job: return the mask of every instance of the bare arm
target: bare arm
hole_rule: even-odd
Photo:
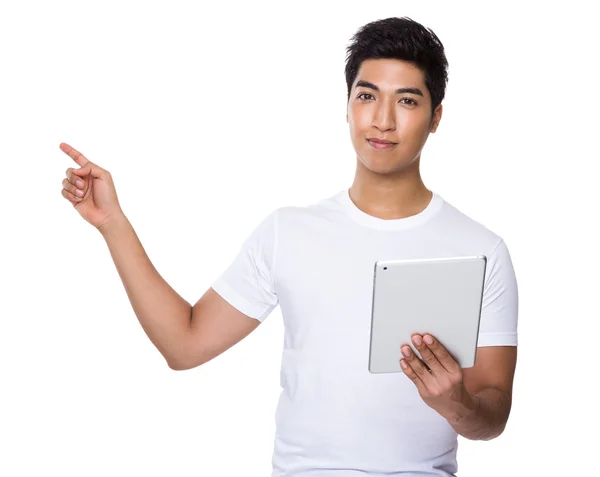
[[[247,336],[259,326],[261,322],[242,313],[226,301],[214,289],[209,288],[193,307],[190,329],[183,351],[177,366],[171,368],[181,370],[194,368],[211,360],[230,348]]]
[[[165,358],[170,367],[177,367],[182,345],[186,342],[189,329],[192,306],[175,291],[160,275],[152,264],[126,215],[120,215],[103,224],[99,229],[107,244],[116,267],[134,311],[141,325],[151,341]]]
[[[177,293],[159,274],[149,259],[136,233],[120,207],[112,175],[66,143],[62,143],[58,146],[79,165],[80,169],[68,168],[61,193],[75,208],[84,219],[99,230],[105,240],[134,311],[143,329],[172,369],[188,369],[208,361],[235,344],[258,326],[260,322],[241,313],[222,298],[211,287],[193,307]]]
[[[460,417],[455,420],[448,421],[457,433],[470,440],[490,440],[500,436],[505,429],[510,412],[512,399],[510,394],[502,390],[490,387],[484,389],[473,395],[466,394],[466,403],[462,404],[458,414]]]
[[[209,361],[231,347],[256,329],[261,322],[240,312],[226,301],[210,287],[193,307],[185,300],[164,280],[153,266],[129,221],[123,214],[99,229],[105,239],[134,311],[144,330],[152,342],[162,354],[171,368],[177,370],[189,369]]]

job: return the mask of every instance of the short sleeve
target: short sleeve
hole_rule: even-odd
[[[243,313],[261,322],[265,320],[278,304],[278,297],[275,291],[272,272],[277,244],[277,208],[264,218],[245,240],[235,258],[216,281],[212,284],[212,288],[229,303]]]
[[[487,260],[484,287],[478,345],[479,347],[494,346],[517,346],[518,300],[518,288],[515,274],[509,251],[502,238]]]

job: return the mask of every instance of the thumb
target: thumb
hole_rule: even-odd
[[[85,176],[91,174],[93,178],[104,178],[105,171],[95,164],[90,161],[89,161],[79,169],[73,169],[73,173],[78,176]]]

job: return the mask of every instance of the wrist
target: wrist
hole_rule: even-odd
[[[451,417],[447,419],[450,424],[453,425],[459,424],[466,419],[476,414],[479,407],[480,402],[478,397],[469,393],[465,388],[462,393],[461,398],[456,407]]]
[[[112,233],[117,230],[121,229],[128,224],[128,220],[126,216],[120,211],[106,217],[106,219],[96,228],[101,234],[105,238]]]

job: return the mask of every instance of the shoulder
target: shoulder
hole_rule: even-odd
[[[278,226],[285,230],[289,229],[308,228],[322,225],[326,222],[330,223],[334,220],[345,217],[335,199],[337,196],[333,196],[303,205],[288,205],[277,208],[276,213]]]
[[[467,214],[449,202],[445,201],[442,210],[438,217],[437,223],[444,229],[444,233],[451,239],[464,242],[469,245],[477,245],[477,249],[484,251],[489,257],[503,241],[502,236],[480,221]]]

